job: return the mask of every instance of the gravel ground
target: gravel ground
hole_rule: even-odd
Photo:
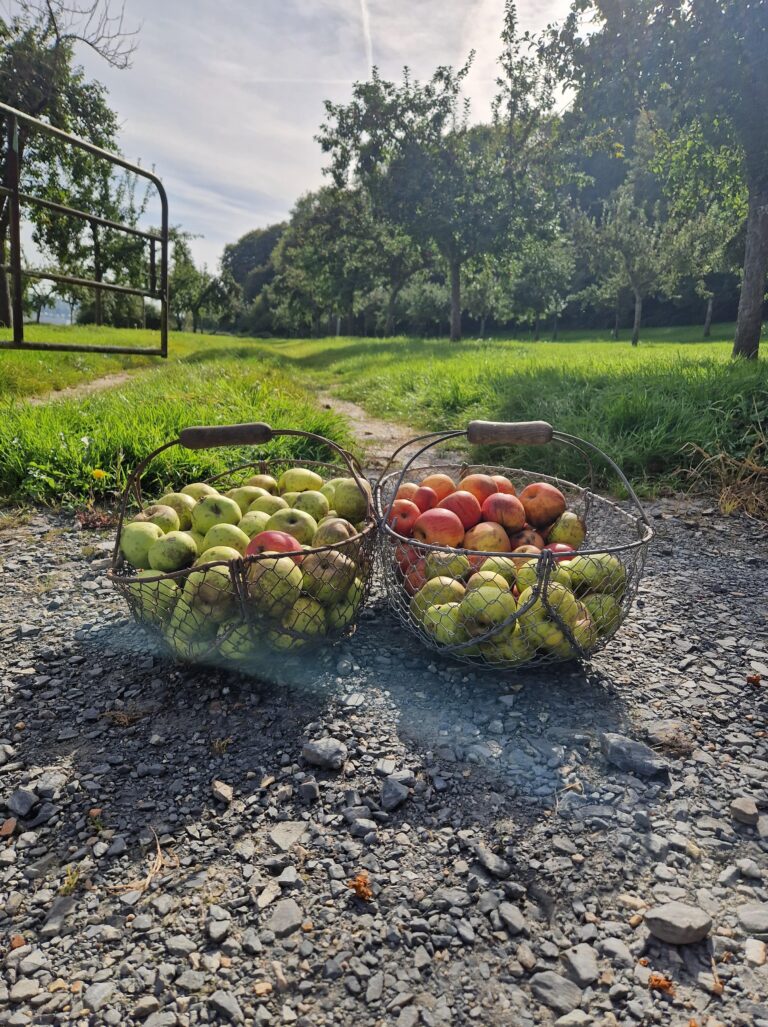
[[[61,516],[41,512],[0,532],[0,924],[4,969],[0,984],[0,1023],[103,1025],[425,1025],[642,1024],[768,1027],[768,736],[765,526],[669,502],[651,507],[658,535],[634,612],[610,648],[587,666],[493,677],[433,659],[396,628],[377,597],[352,640],[316,656],[283,661],[271,683],[214,670],[181,670],[154,655],[103,578],[107,535],[77,529]],[[348,882],[366,874],[372,897],[357,897]]]

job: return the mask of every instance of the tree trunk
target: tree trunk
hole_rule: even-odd
[[[631,343],[633,347],[637,346],[639,341],[642,316],[643,298],[640,293],[635,291],[635,305],[633,329]]]
[[[0,327],[11,327],[11,318],[10,277],[5,271],[0,270]],[[6,252],[7,246],[5,221],[0,224],[0,265],[7,263],[7,256]]]
[[[199,311],[192,309],[192,326],[193,334],[198,332],[199,328]]]
[[[534,336],[533,334],[534,341],[539,341],[540,337],[540,316],[538,311],[535,316],[534,325]]]
[[[450,321],[450,337],[451,341],[460,341],[461,337],[461,282],[460,278],[461,266],[460,262],[453,260],[450,265],[451,304]]]
[[[486,330],[486,325],[487,315],[484,313],[481,318],[480,325],[480,338],[483,339],[485,338]]]
[[[710,295],[707,300],[707,304],[704,324],[703,333],[703,338],[709,338],[711,334],[711,328],[714,300],[714,296]]]
[[[736,331],[732,355],[752,359],[757,358],[761,333],[768,267],[768,179],[757,185],[751,182],[749,186],[749,204],[743,278],[740,296]]]
[[[617,341],[619,336],[620,308],[619,310],[618,302],[615,310],[614,323],[611,333],[611,338],[615,341]]]
[[[559,319],[556,311],[553,315],[552,342],[558,340]]]
[[[385,322],[384,331],[385,337],[390,337],[394,334],[395,328],[395,311],[397,299],[401,290],[401,286],[400,285],[392,289],[388,298]]]

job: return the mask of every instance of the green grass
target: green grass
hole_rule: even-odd
[[[134,382],[78,400],[66,399],[38,406],[13,401],[0,408],[0,497],[56,503],[108,498],[125,485],[126,475],[152,450],[176,437],[181,428],[194,424],[222,424],[262,420],[276,427],[300,427],[348,446],[352,443],[343,417],[318,408],[307,394],[278,371],[228,360],[213,364],[174,365],[139,373]],[[191,451],[174,446],[152,462],[144,478],[145,494],[155,497],[168,486],[177,486],[215,474],[245,459],[254,459],[254,451],[226,449]],[[258,451],[259,456],[330,460],[328,448],[308,440],[283,437]]]
[[[134,462],[186,424],[261,419],[313,429],[337,439],[347,439],[342,421],[315,407],[308,392],[319,385],[358,403],[375,416],[404,421],[419,429],[463,428],[473,418],[496,420],[546,419],[562,431],[580,436],[603,448],[644,492],[686,485],[688,472],[700,461],[692,446],[742,459],[761,443],[762,428],[768,420],[768,375],[766,361],[734,362],[730,359],[733,325],[715,325],[711,341],[703,342],[700,327],[648,330],[637,348],[597,333],[565,333],[557,343],[499,339],[452,344],[446,340],[388,339],[253,340],[173,332],[168,363],[142,357],[153,369],[139,372],[137,384],[75,402],[62,401],[35,408],[7,396],[0,426],[0,494],[53,501],[64,496],[84,496],[92,487],[92,469],[108,470],[111,488]],[[42,392],[64,376],[97,377],[134,364],[138,358],[0,352],[0,403],[5,383],[14,378],[16,395]],[[583,465],[571,450],[555,447],[486,453],[482,457],[581,480]],[[63,338],[150,342],[149,333],[113,330],[36,328],[30,335],[57,332]],[[158,474],[186,477],[220,466],[214,456],[175,454]],[[615,478],[598,468],[602,487],[616,488]]]

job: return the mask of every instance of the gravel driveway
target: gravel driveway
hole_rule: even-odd
[[[119,1025],[423,1025],[642,1024],[768,1027],[768,732],[768,642],[765,526],[669,501],[651,507],[657,537],[634,612],[611,647],[584,670],[575,666],[495,677],[433,659],[397,629],[378,598],[352,640],[317,656],[283,661],[269,684],[216,670],[181,671],[154,655],[103,578],[107,535],[77,529],[63,516],[40,512],[0,533],[0,927],[4,964],[0,988],[0,1023]]]

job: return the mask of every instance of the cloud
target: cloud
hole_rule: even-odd
[[[461,64],[473,47],[478,53],[468,84],[475,116],[486,117],[493,92],[504,0],[302,0],[231,0],[216,4],[201,0],[125,0],[126,24],[142,24],[132,70],[120,73],[108,68],[86,49],[79,54],[88,74],[106,83],[121,120],[121,146],[127,157],[156,168],[169,193],[171,221],[205,237],[192,241],[196,258],[215,266],[224,244],[254,227],[284,218],[299,195],[322,184],[323,155],[313,138],[324,115],[323,100],[342,102],[349,97],[353,81],[367,78],[374,60],[385,77],[399,78],[403,65],[408,64],[418,78],[428,78],[438,64]],[[567,12],[570,0],[519,0],[521,27],[538,29]]]

